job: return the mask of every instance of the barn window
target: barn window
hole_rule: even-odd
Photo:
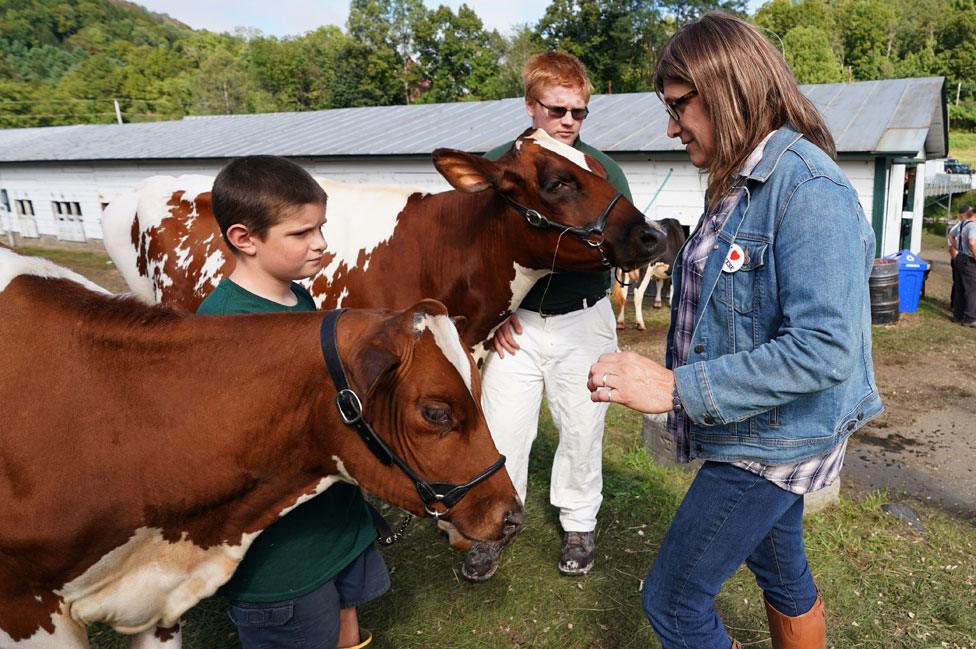
[[[73,221],[80,220],[82,214],[79,202],[73,201],[52,201],[52,210],[57,219],[61,221],[69,220]]]
[[[21,216],[34,216],[35,214],[32,202],[31,200],[24,199],[20,199],[15,201],[17,209],[17,214]]]
[[[2,206],[5,211],[11,211],[11,207],[8,195],[7,190],[3,189],[0,189],[0,203],[2,203]]]

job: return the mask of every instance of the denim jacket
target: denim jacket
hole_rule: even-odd
[[[824,454],[884,409],[875,384],[871,347],[871,314],[868,281],[874,258],[875,238],[852,186],[828,155],[785,125],[768,140],[761,160],[747,177],[745,193],[726,221],[704,268],[702,287],[687,363],[675,370],[677,390],[690,421],[690,457],[725,461],[749,459],[769,464],[792,463]],[[675,306],[680,303],[681,252],[674,263],[671,329],[668,334],[666,365],[673,370]],[[745,263],[734,273],[721,269],[733,243],[747,252]]]

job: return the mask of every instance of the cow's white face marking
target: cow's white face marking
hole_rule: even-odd
[[[472,392],[472,375],[471,364],[461,343],[459,334],[455,325],[448,316],[440,315],[418,314],[414,322],[414,330],[421,335],[425,329],[430,330],[437,345],[448,360],[457,370],[469,391]]]
[[[525,139],[530,139],[536,142],[540,146],[549,150],[567,159],[588,171],[592,171],[586,161],[584,153],[552,137],[544,129],[536,129],[534,132],[526,136]]]
[[[326,218],[322,231],[327,247],[327,253],[336,255],[320,273],[330,278],[343,266],[350,268],[358,267],[360,253],[365,253],[365,262],[361,270],[367,270],[372,250],[392,237],[399,216],[411,195],[423,191],[409,187],[393,186],[359,185],[337,182],[325,179],[317,179],[327,194]]]
[[[2,292],[13,279],[20,275],[32,275],[42,277],[67,279],[82,285],[90,290],[104,294],[109,295],[108,291],[75,272],[62,267],[47,259],[21,255],[5,248],[0,248],[0,292]]]
[[[160,529],[143,527],[135,531],[127,543],[112,550],[78,577],[56,592],[62,598],[71,618],[84,624],[96,621],[106,621],[118,631],[128,634],[137,633],[156,626],[169,627],[174,625],[182,614],[201,599],[212,595],[231,575],[258,533],[243,534],[240,545],[225,544],[204,549],[185,539],[174,542],[165,540]]]

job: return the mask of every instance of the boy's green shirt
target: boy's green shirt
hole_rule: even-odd
[[[220,593],[234,601],[251,602],[274,602],[293,598],[308,593],[333,578],[376,539],[376,531],[359,488],[345,483],[337,483],[318,496],[297,507],[269,527],[257,537],[230,580],[221,588]],[[250,313],[315,311],[316,307],[309,292],[295,282],[292,289],[298,299],[298,305],[287,307],[256,295],[224,278],[198,308],[197,313],[210,315]]]
[[[548,310],[558,310],[574,305],[579,305],[584,298],[592,297],[608,291],[610,287],[610,271],[587,272],[583,271],[568,271],[554,273],[539,279],[520,304],[520,308],[537,311],[543,306]],[[621,167],[607,155],[577,138],[573,146],[584,153],[593,157],[603,166],[607,173],[609,182],[627,199],[633,201],[629,186]],[[509,142],[485,152],[484,157],[496,161],[511,148],[513,142]],[[594,219],[599,214],[593,214]]]

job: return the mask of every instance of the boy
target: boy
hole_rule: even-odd
[[[231,601],[229,615],[236,626],[243,649],[273,646],[299,646],[318,649],[367,646],[372,637],[366,632],[361,639],[355,607],[386,592],[390,584],[385,564],[372,543],[377,534],[359,488],[340,482],[315,498],[300,505],[265,530],[255,541],[232,577],[219,591]],[[325,243],[321,232],[327,196],[315,180],[300,166],[275,156],[250,156],[233,160],[217,175],[212,192],[213,211],[221,232],[237,261],[234,269],[199,306],[197,314],[219,314],[316,310],[310,293],[294,281],[314,275],[321,266]]]

